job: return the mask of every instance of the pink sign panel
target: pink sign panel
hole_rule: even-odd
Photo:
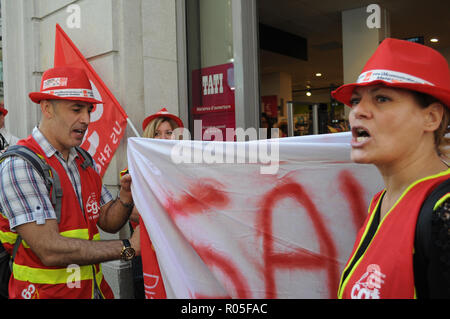
[[[234,68],[232,63],[219,65],[192,71],[192,88],[193,106],[192,113],[195,127],[197,121],[201,121],[202,129],[202,140],[226,140],[226,129],[229,128],[235,129],[235,105],[234,82]]]

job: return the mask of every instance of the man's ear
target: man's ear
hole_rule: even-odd
[[[52,118],[54,113],[54,107],[51,101],[47,100],[41,100],[40,103],[41,111],[44,118]]]
[[[433,102],[435,103],[430,104],[427,108],[423,109],[424,115],[424,127],[426,131],[432,132],[438,129],[441,123],[443,116],[444,111],[444,107],[441,103],[437,102]]]

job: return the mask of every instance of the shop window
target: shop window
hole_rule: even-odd
[[[189,110],[189,125],[194,139],[203,139],[207,135],[208,139],[215,140],[226,139],[226,128],[235,128],[234,62],[233,55],[233,38],[231,0],[188,0],[186,4],[186,17],[188,72]],[[208,130],[208,135],[204,133]]]
[[[349,130],[348,121],[349,108],[331,98],[331,91],[345,83],[354,82],[360,71],[379,43],[387,36],[417,42],[435,48],[450,61],[450,36],[448,32],[448,14],[450,10],[450,2],[437,0],[421,1],[400,0],[396,1],[358,1],[346,0],[333,2],[323,1],[257,0],[258,8],[260,44],[260,84],[262,112],[266,114],[270,111],[270,121],[281,129],[290,120],[294,129],[292,135],[317,134],[340,132]],[[289,119],[287,109],[290,104],[293,109],[293,118]],[[272,103],[266,102],[270,96]],[[264,107],[270,104],[277,107]]]

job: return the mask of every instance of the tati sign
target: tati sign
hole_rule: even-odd
[[[226,137],[226,128],[235,128],[235,106],[234,83],[234,67],[232,63],[219,65],[192,71],[192,79],[193,121],[202,121],[202,133],[201,135],[203,139],[207,136],[213,140],[217,137],[213,134],[203,134],[207,130],[213,133],[213,130],[221,130],[218,134],[222,137]]]

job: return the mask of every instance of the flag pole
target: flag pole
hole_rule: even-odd
[[[132,122],[129,118],[128,116],[127,118],[127,122],[130,126],[130,127],[134,133],[137,137],[141,137],[137,130],[136,129]]]

